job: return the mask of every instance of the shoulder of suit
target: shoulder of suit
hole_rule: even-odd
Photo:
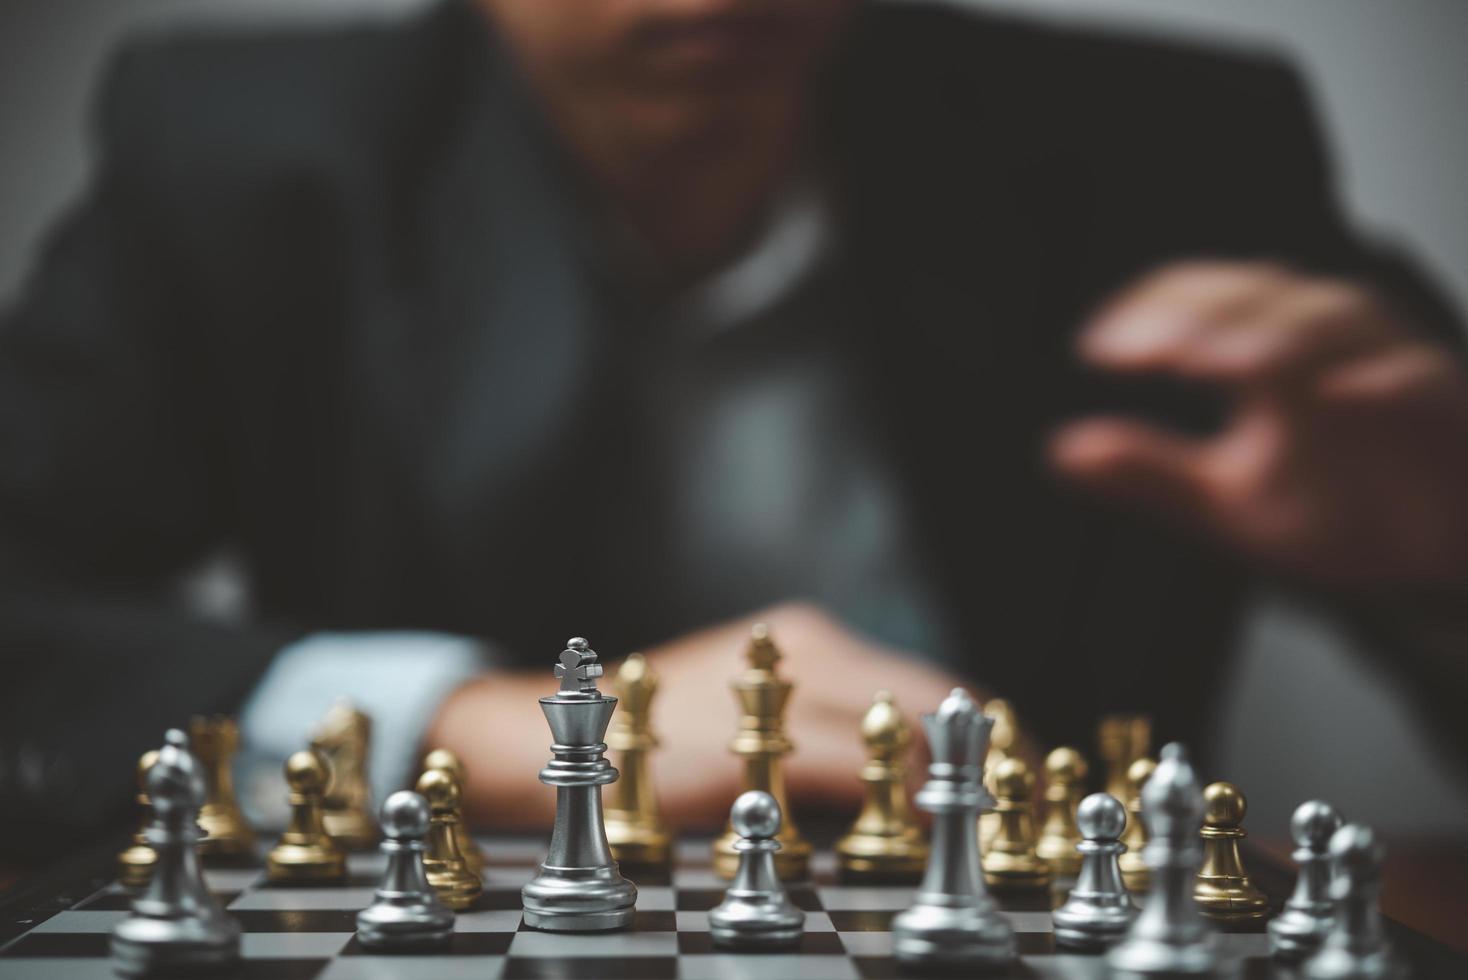
[[[1026,113],[1042,107],[1066,115],[1105,116],[1149,106],[1193,105],[1205,111],[1214,104],[1228,102],[1257,104],[1296,95],[1300,81],[1287,53],[1266,44],[1194,40],[1120,27],[1080,26],[949,2],[869,3],[855,30],[859,62],[872,65],[871,74],[902,85],[942,86],[946,97],[962,99],[966,87],[991,105],[1001,101]]]
[[[436,107],[452,101],[486,54],[485,33],[466,4],[449,0],[405,19],[329,27],[211,29],[183,28],[133,37],[119,49],[103,82],[97,107],[105,152],[153,169],[214,161],[337,149],[370,151],[411,137],[411,127],[427,125]]]

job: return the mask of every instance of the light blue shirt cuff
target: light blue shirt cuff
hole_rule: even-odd
[[[426,632],[313,633],[281,650],[247,700],[241,714],[240,797],[248,816],[263,826],[280,826],[286,814],[282,764],[290,754],[308,746],[312,729],[337,700],[348,700],[373,719],[368,768],[375,803],[408,783],[415,773],[422,738],[440,704],[454,689],[486,668],[490,659],[481,643],[464,637]]]

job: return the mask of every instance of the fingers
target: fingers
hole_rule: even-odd
[[[1402,335],[1380,304],[1365,290],[1345,282],[1307,278],[1270,265],[1235,263],[1187,263],[1154,273],[1110,303],[1080,337],[1081,355],[1100,367],[1127,372],[1161,371],[1198,379],[1230,384],[1279,384],[1402,340]]]
[[[1050,447],[1051,464],[1066,478],[1101,493],[1128,500],[1190,520],[1207,519],[1209,494],[1205,449],[1201,444],[1138,422],[1123,419],[1097,418],[1069,424],[1054,435]]]
[[[1288,275],[1276,266],[1259,264],[1190,262],[1171,265],[1142,279],[1105,304],[1080,337],[1081,354],[1094,363],[1114,370],[1137,371],[1177,370],[1197,340],[1222,325],[1242,320],[1276,296],[1289,283]]]

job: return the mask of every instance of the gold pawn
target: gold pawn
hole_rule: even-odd
[[[1263,919],[1268,909],[1268,899],[1251,881],[1242,864],[1238,844],[1247,834],[1241,825],[1247,810],[1247,802],[1241,791],[1228,782],[1215,782],[1204,789],[1205,812],[1201,835],[1203,842],[1203,862],[1195,878],[1194,898],[1204,915],[1225,922],[1237,922]]]
[[[640,653],[632,653],[621,665],[612,683],[613,693],[619,698],[619,710],[614,714],[606,740],[609,749],[616,754],[613,761],[620,772],[620,779],[611,786],[612,796],[606,807],[604,824],[613,856],[620,863],[636,868],[657,868],[669,864],[671,855],[671,836],[661,820],[655,790],[649,771],[648,754],[659,746],[659,742],[650,725],[650,707],[658,686],[658,678]]]
[[[1000,763],[1009,758],[1018,736],[1018,726],[1015,711],[1009,702],[1001,698],[992,698],[983,705],[983,713],[993,721],[989,744],[984,763],[984,785],[991,795],[997,795],[994,774]],[[980,852],[986,854],[1000,822],[998,813],[992,810],[980,814],[978,828]]]
[[[1037,854],[1048,862],[1056,875],[1073,876],[1080,872],[1082,856],[1076,848],[1082,838],[1074,816],[1083,792],[1088,771],[1087,762],[1076,749],[1061,746],[1049,753],[1044,763],[1046,772],[1045,813],[1039,841],[1036,847]]]
[[[748,668],[730,684],[742,710],[739,729],[730,744],[730,749],[744,761],[743,791],[758,790],[772,794],[785,817],[776,838],[782,846],[774,855],[777,875],[785,881],[807,877],[811,846],[800,834],[788,804],[781,761],[794,747],[783,731],[783,715],[792,690],[791,683],[776,675],[775,666],[781,655],[765,624],[755,624],[746,653]],[[730,823],[713,845],[715,871],[725,878],[733,878],[739,863],[739,853],[733,845],[740,839]]]
[[[329,776],[324,798],[323,820],[327,833],[342,846],[349,850],[359,851],[375,848],[379,835],[372,809],[372,797],[366,773],[372,726],[370,717],[347,701],[340,701],[333,706],[321,720],[312,736],[311,746],[327,763]]]
[[[1114,714],[1103,717],[1098,726],[1098,752],[1106,767],[1105,792],[1122,801],[1128,800],[1130,791],[1128,769],[1135,761],[1146,756],[1150,749],[1151,721],[1148,716],[1136,714]]]
[[[136,800],[141,812],[139,825],[133,836],[131,845],[118,854],[119,876],[120,882],[127,888],[141,888],[149,883],[156,860],[156,853],[147,841],[146,831],[151,821],[152,807],[147,788],[147,777],[159,754],[157,750],[149,750],[140,757],[136,772],[137,793]]]
[[[467,869],[482,881],[488,864],[488,858],[475,839],[461,813],[461,818],[455,827],[456,844]],[[459,786],[461,800],[466,783],[465,770],[462,762],[453,751],[443,748],[437,748],[428,752],[423,759],[423,772],[438,769],[448,772]]]
[[[1047,887],[1051,880],[1051,867],[1036,852],[1036,836],[1030,799],[1034,788],[1034,777],[1022,759],[1010,756],[996,767],[993,777],[996,813],[999,819],[989,850],[982,863],[986,883],[996,889],[1037,889]]]
[[[1137,893],[1148,891],[1150,885],[1150,872],[1143,858],[1142,851],[1148,840],[1148,832],[1144,821],[1141,793],[1156,767],[1155,759],[1144,757],[1135,760],[1127,770],[1126,806],[1128,813],[1127,823],[1122,839],[1127,849],[1118,858],[1118,864],[1125,885],[1130,892]]]
[[[232,763],[239,744],[238,728],[234,720],[222,715],[196,716],[190,722],[190,747],[205,769],[207,786],[206,800],[199,813],[198,822],[207,835],[198,843],[199,853],[206,859],[236,860],[254,858],[256,837],[240,809],[233,785]]]
[[[868,750],[868,761],[859,776],[865,784],[865,799],[862,809],[849,832],[834,845],[842,873],[852,879],[888,879],[920,875],[925,867],[929,849],[922,831],[910,809],[905,786],[906,765],[904,761],[911,743],[911,733],[890,693],[884,690],[877,693],[861,724],[861,733]]]
[[[428,802],[432,816],[423,862],[427,879],[437,892],[444,905],[455,910],[467,909],[482,892],[481,880],[467,868],[458,847],[456,828],[460,825],[459,812],[461,790],[453,775],[443,769],[432,769],[421,775],[415,788]]]
[[[267,857],[267,877],[271,882],[307,883],[340,881],[345,875],[345,853],[325,831],[322,812],[323,796],[328,776],[326,765],[314,751],[304,750],[292,754],[285,763],[285,777],[289,788],[290,820],[287,828]]]

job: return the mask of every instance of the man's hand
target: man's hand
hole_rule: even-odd
[[[1081,336],[1081,354],[1098,367],[1124,372],[1158,372],[1226,386],[1237,395],[1233,415],[1221,434],[1194,440],[1121,418],[1091,418],[1068,425],[1054,436],[1051,460],[1062,474],[1086,486],[1150,507],[1202,529],[1256,561],[1330,585],[1359,588],[1468,588],[1468,375],[1450,352],[1412,333],[1372,292],[1350,282],[1310,278],[1269,264],[1191,263],[1171,266],[1147,277],[1109,304]]]
[[[785,727],[796,748],[784,765],[791,802],[857,812],[863,787],[857,776],[865,758],[859,724],[877,689],[889,689],[914,726],[919,713],[933,710],[960,680],[859,637],[815,607],[788,603],[681,638],[645,653],[661,680],[653,709],[653,727],[663,743],[650,762],[664,816],[674,827],[720,827],[740,789],[741,763],[728,749],[739,715],[728,683],[746,667],[744,652],[752,623],[765,621],[784,657],[776,670],[794,684]],[[460,688],[445,702],[427,736],[427,744],[452,748],[463,759],[467,772],[466,813],[474,824],[508,828],[545,827],[554,815],[555,793],[536,780],[549,755],[549,736],[537,699],[555,690],[548,663],[544,673],[487,676]],[[617,659],[608,656],[607,675],[599,685],[608,692]]]

